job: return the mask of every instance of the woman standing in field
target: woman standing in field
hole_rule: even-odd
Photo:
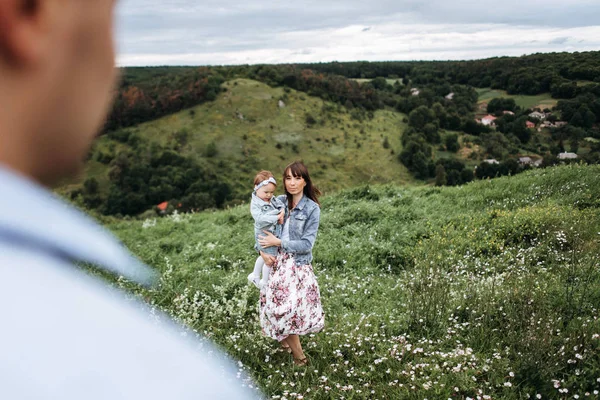
[[[293,353],[294,363],[301,366],[307,365],[308,361],[301,346],[299,335],[318,332],[324,328],[324,314],[321,303],[318,284],[311,265],[313,248],[318,231],[320,216],[320,205],[317,198],[321,193],[313,185],[306,167],[302,162],[294,162],[286,167],[283,178],[286,194],[279,197],[280,201],[287,201],[288,207],[282,232],[281,239],[268,232],[258,241],[262,247],[280,246],[277,257],[260,252],[266,264],[273,265],[268,284],[261,290],[259,306],[261,327],[264,334],[280,342],[282,346]]]

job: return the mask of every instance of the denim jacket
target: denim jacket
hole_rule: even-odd
[[[310,264],[313,258],[312,251],[317,235],[320,219],[320,207],[313,201],[304,195],[296,207],[291,213],[286,207],[285,220],[289,222],[289,240],[282,241],[281,247],[283,251],[294,256],[297,265],[303,265]],[[286,195],[278,196],[278,199],[282,202],[287,203]]]
[[[269,203],[259,198],[253,191],[252,195],[251,206],[251,212],[253,219],[254,217],[255,250],[264,252],[271,255],[277,255],[278,249],[277,247],[262,248],[258,242],[259,236],[264,236],[264,230],[269,231],[279,238],[281,235],[281,231],[282,225],[278,224],[278,215],[282,209],[285,211],[287,202],[280,201],[278,197],[273,197]]]

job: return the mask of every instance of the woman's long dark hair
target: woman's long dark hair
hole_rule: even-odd
[[[302,161],[297,161],[290,164],[285,168],[283,176],[284,188],[285,192],[287,196],[289,209],[291,210],[293,206],[293,196],[288,192],[285,184],[287,175],[291,175],[297,178],[301,177],[305,180],[306,184],[303,190],[303,194],[316,203],[320,206],[319,198],[317,197],[321,195],[321,191],[313,185],[307,168]]]

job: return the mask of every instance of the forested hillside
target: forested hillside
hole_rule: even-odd
[[[166,201],[183,211],[225,207],[246,199],[252,175],[257,169],[278,169],[294,159],[305,159],[322,181],[327,193],[364,182],[405,182],[417,180],[438,185],[459,185],[474,180],[519,173],[526,169],[570,162],[600,163],[600,84],[597,72],[600,52],[547,54],[458,62],[369,62],[211,67],[124,68],[115,106],[106,124],[103,137],[90,154],[86,176],[59,190],[84,206],[104,214],[136,215]]]
[[[275,88],[253,80],[235,79],[224,83],[216,100],[154,121],[107,133],[97,140],[91,152],[83,185],[77,183],[64,186],[61,190],[84,207],[109,215],[137,215],[164,202],[181,211],[221,208],[249,200],[252,191],[254,175],[262,169],[272,170],[278,181],[285,166],[293,160],[302,159],[310,166],[311,172],[325,194],[364,183],[406,183],[414,181],[407,170],[396,158],[402,148],[401,137],[407,125],[405,115],[389,110],[379,110],[363,114],[354,114],[341,106],[291,89]]]

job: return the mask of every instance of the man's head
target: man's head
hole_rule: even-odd
[[[113,11],[116,0],[0,0],[0,112],[0,163],[47,185],[79,171],[91,143],[103,123],[109,108],[115,78],[113,32]]]

